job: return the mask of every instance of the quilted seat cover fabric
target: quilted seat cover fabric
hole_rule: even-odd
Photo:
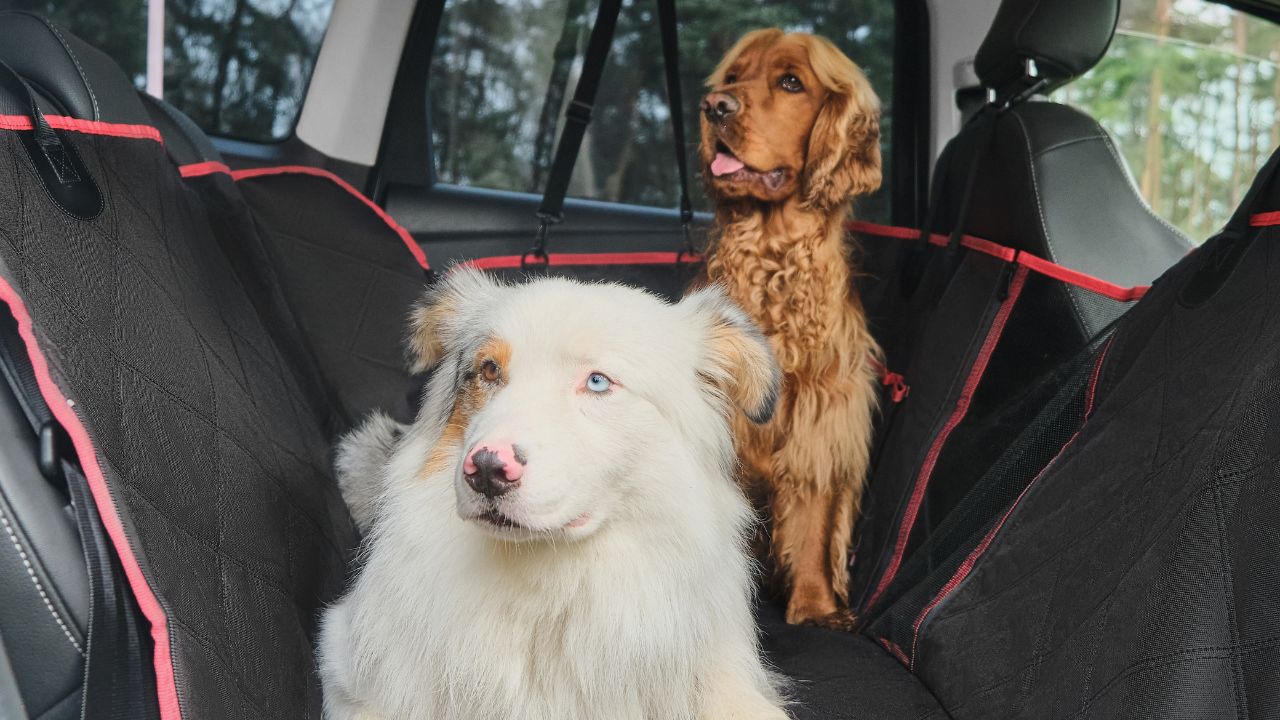
[[[183,718],[319,718],[320,688],[311,662],[317,610],[341,590],[356,538],[330,471],[330,443],[314,402],[259,315],[223,250],[224,242],[246,243],[250,253],[262,251],[257,229],[244,204],[219,201],[216,215],[205,198],[185,184],[157,141],[64,132],[75,145],[104,195],[106,211],[90,222],[75,220],[52,206],[36,178],[15,131],[0,131],[0,276],[23,299],[52,376],[88,433],[132,551],[167,621],[159,642],[168,644],[174,682],[164,686],[165,668],[157,667],[162,709],[180,706]]]

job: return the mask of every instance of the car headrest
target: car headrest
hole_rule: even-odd
[[[983,85],[1003,97],[1014,95],[1043,79],[1045,83],[1040,91],[1046,92],[1082,74],[1094,66],[1104,55],[1112,39],[1118,19],[1120,0],[1002,0],[991,28],[976,56],[975,69]],[[1029,80],[1027,72],[1027,60],[1034,61],[1038,77]]]
[[[150,124],[150,117],[140,101],[132,83],[120,67],[103,53],[37,15],[23,12],[0,12],[0,59],[22,78],[35,93],[37,102],[44,113],[81,119],[131,124]],[[0,90],[0,112],[7,114],[26,113],[29,109],[25,99]]]

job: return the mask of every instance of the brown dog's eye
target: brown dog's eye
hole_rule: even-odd
[[[798,77],[793,74],[784,74],[779,80],[779,86],[784,90],[791,93],[799,93],[804,91],[804,86]]]
[[[480,367],[480,375],[486,381],[492,383],[499,381],[501,377],[501,371],[497,363],[492,360],[485,360]]]
[[[731,84],[736,83],[738,78],[736,74],[730,73],[724,77],[724,84]]]

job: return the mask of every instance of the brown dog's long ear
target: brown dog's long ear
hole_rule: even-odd
[[[772,418],[781,388],[782,374],[767,340],[753,322],[728,298],[720,287],[713,285],[694,292],[681,301],[680,306],[689,309],[704,330],[704,365],[700,371],[708,383],[744,412],[751,421],[762,425]]]
[[[479,312],[492,303],[501,286],[481,271],[458,266],[452,270],[434,286],[427,290],[413,308],[410,315],[410,330],[407,342],[410,370],[415,373],[430,370],[443,356],[449,347],[457,344],[468,329],[480,320]]]
[[[838,207],[851,197],[874,192],[881,185],[880,118],[880,103],[864,74],[830,42],[818,37],[808,36],[808,48],[811,67],[829,92],[810,133],[802,190],[804,204],[815,209],[830,210]]]

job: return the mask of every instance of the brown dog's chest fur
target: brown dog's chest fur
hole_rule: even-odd
[[[812,212],[794,202],[769,212],[740,207],[721,207],[717,215],[718,237],[707,264],[708,281],[720,283],[759,325],[771,344],[786,377],[774,418],[762,427],[739,418],[734,427],[742,464],[742,484],[760,508],[773,517],[772,551],[775,565],[788,568],[810,542],[846,543],[857,513],[869,454],[868,431],[876,403],[873,361],[880,352],[868,329],[859,299],[851,284],[853,275],[844,229],[845,213]],[[847,572],[844,546],[823,553],[832,564],[816,569],[844,601]],[[795,514],[800,533],[779,537],[780,518]],[[792,504],[790,497],[826,497],[820,508]]]
[[[708,280],[721,283],[770,339],[784,372],[789,376],[801,375],[808,380],[849,373],[867,360],[854,354],[854,348],[878,353],[867,331],[859,298],[851,285],[853,274],[843,226],[845,213],[815,213],[792,201],[777,209],[722,208],[717,216],[719,237],[707,263]]]

